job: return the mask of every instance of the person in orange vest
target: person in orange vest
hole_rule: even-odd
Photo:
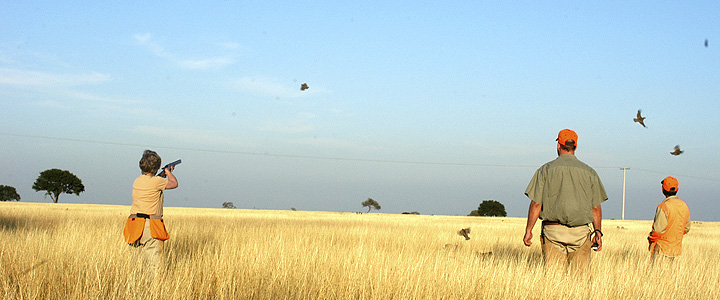
[[[689,232],[691,223],[689,213],[689,209],[685,202],[678,198],[677,193],[679,186],[678,180],[671,175],[661,181],[662,187],[662,191],[666,198],[657,207],[652,229],[648,237],[649,247],[651,254],[651,261],[655,261],[656,257],[660,256],[671,260],[681,254],[682,250],[682,240],[685,234]]]
[[[133,185],[131,210],[123,232],[126,242],[130,245],[139,249],[151,271],[154,274],[158,268],[163,241],[167,240],[169,236],[162,218],[163,214],[164,190],[174,189],[178,187],[177,178],[173,175],[174,165],[164,169],[164,173],[166,177],[156,176],[161,165],[161,158],[155,151],[145,150],[139,164],[142,174],[134,181]]]

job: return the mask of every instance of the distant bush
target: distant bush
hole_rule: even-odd
[[[479,206],[477,210],[473,210],[468,216],[493,216],[506,217],[507,215],[503,204],[497,201],[493,200],[484,200]]]
[[[19,194],[17,193],[15,188],[11,186],[0,185],[0,201],[20,201],[21,198]]]
[[[414,212],[402,212],[402,214],[409,214],[416,215],[420,215],[420,213],[416,211],[412,211]]]

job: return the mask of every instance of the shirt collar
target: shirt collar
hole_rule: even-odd
[[[678,196],[676,195],[672,196],[670,196],[666,197],[663,201],[664,202],[668,201],[672,199],[678,199]]]

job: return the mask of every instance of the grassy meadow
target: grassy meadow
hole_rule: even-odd
[[[171,238],[164,243],[162,266],[156,276],[149,276],[138,253],[122,241],[122,230],[130,206],[23,203],[0,203],[0,299],[395,299],[715,299],[720,297],[720,246],[720,223],[694,222],[690,233],[685,237],[683,256],[667,267],[650,266],[646,237],[652,222],[607,220],[603,222],[604,250],[593,255],[591,277],[583,278],[544,270],[539,245],[539,225],[534,229],[534,246],[527,248],[522,243],[525,219],[443,216],[225,209],[165,208],[165,219]],[[472,227],[469,242],[457,235],[458,229]]]

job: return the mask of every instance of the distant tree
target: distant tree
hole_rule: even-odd
[[[405,211],[407,212],[402,212],[402,214],[409,214],[416,215],[420,215],[420,213],[416,211],[410,212],[409,212]]]
[[[224,202],[222,205],[223,208],[234,209],[236,208],[233,203],[234,202]]]
[[[50,195],[54,203],[58,203],[58,198],[61,193],[74,194],[78,195],[85,190],[81,180],[71,172],[65,170],[53,169],[42,171],[31,188],[37,191],[46,191],[46,195]]]
[[[381,209],[381,207],[379,203],[371,198],[366,199],[368,200],[362,202],[362,206],[364,207],[368,207],[368,214],[373,207],[374,209],[379,210]]]
[[[20,201],[21,196],[17,193],[15,188],[11,186],[0,185],[0,201]]]
[[[479,206],[477,210],[473,210],[468,216],[495,216],[506,217],[507,215],[503,204],[497,201],[493,200],[484,200]]]
[[[292,207],[291,209],[292,211],[296,211],[298,210],[294,207]]]

